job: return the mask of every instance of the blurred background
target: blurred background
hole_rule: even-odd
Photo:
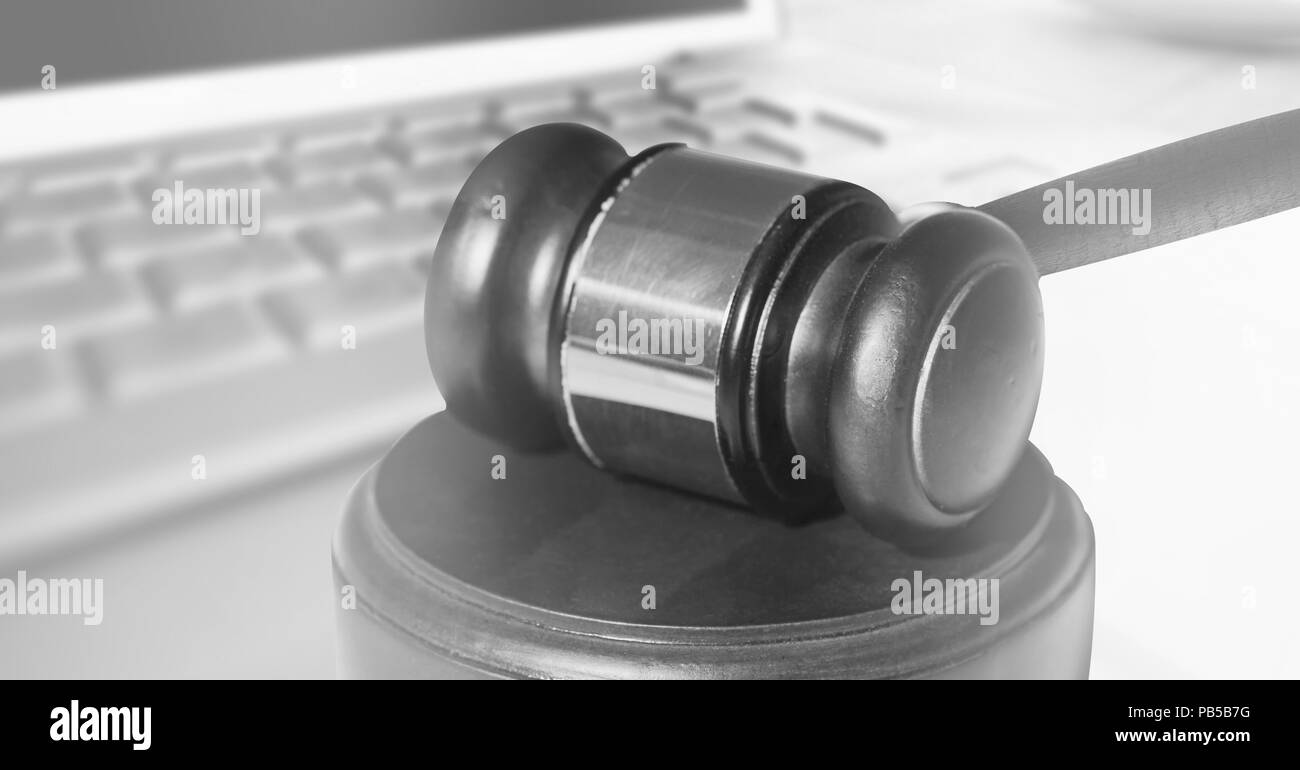
[[[351,2],[44,2],[0,7],[0,514],[0,574],[104,579],[104,623],[89,628],[73,617],[0,617],[0,677],[333,677],[334,663],[330,541],[346,491],[402,430],[441,406],[421,345],[422,274],[448,204],[475,161],[509,132],[553,119],[590,123],[635,149],[669,140],[861,183],[898,207],[933,199],[975,205],[1056,176],[1206,130],[1300,106],[1300,5],[1290,1],[1120,0],[713,0],[696,3]],[[1295,488],[1300,322],[1293,311],[1300,212],[1293,212],[1043,279],[1048,367],[1033,440],[1082,499],[1098,535],[1094,677],[1294,677],[1300,674],[1300,601],[1290,566],[1300,534]],[[261,234],[241,237],[234,227],[159,227],[150,220],[151,194],[179,181],[190,187],[254,189],[262,193]]]

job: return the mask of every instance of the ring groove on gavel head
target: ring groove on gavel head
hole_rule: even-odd
[[[969,209],[948,210],[903,227],[879,196],[853,185],[665,144],[629,158],[613,140],[587,127],[561,124],[531,128],[506,140],[480,163],[454,203],[432,261],[426,300],[426,341],[430,365],[453,417],[520,450],[547,449],[567,442],[599,467],[738,503],[790,520],[833,507],[836,500],[871,530],[898,541],[925,541],[965,522],[989,503],[1022,454],[1035,411],[1043,369],[1043,319],[1036,272],[1020,240],[997,220]]]

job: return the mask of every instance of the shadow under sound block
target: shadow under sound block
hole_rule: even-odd
[[[334,546],[340,674],[346,677],[533,678],[601,677],[748,678],[1084,678],[1089,672],[1094,597],[1094,540],[1091,524],[1074,494],[1030,445],[988,512],[932,550],[905,550],[871,534],[849,517],[831,509],[798,526],[727,504],[599,470],[572,453],[530,454],[513,451],[440,415],[427,418],[399,440],[353,489]]]

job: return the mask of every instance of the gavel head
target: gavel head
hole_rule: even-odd
[[[1021,241],[1001,222],[976,211],[954,207],[903,226],[882,199],[862,187],[665,144],[630,158],[615,141],[593,129],[560,123],[528,129],[506,140],[479,164],[455,201],[433,258],[425,309],[427,352],[434,376],[454,418],[521,451],[572,447],[598,466],[795,519],[839,505],[876,533],[899,542],[927,541],[966,522],[989,503],[1024,451],[1037,404],[1044,362],[1043,321],[1037,273]]]

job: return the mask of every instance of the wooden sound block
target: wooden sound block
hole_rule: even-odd
[[[833,512],[796,527],[734,507],[596,470],[572,453],[526,454],[513,452],[460,426],[445,414],[427,418],[398,441],[352,491],[333,549],[338,593],[340,674],[349,677],[1086,677],[1089,669],[1094,589],[1094,544],[1091,526],[1077,499],[1033,446],[1027,450],[996,503],[941,549],[907,552],[871,536],[850,518]]]

